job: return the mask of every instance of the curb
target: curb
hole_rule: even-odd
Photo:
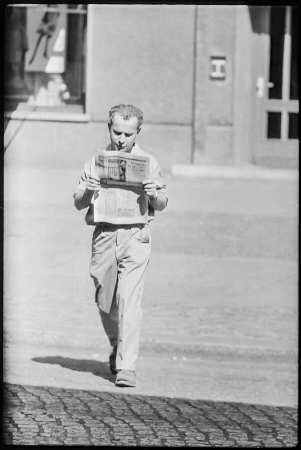
[[[297,364],[298,358],[297,350],[290,347],[281,349],[263,344],[253,345],[229,343],[211,343],[209,342],[184,344],[164,341],[159,342],[142,340],[140,343],[140,357],[161,357],[174,360],[197,359],[220,360],[241,361],[288,363]],[[97,358],[101,357],[107,360],[110,350],[109,345],[103,345],[92,348],[84,345],[76,348],[67,345],[49,344],[37,345],[31,342],[23,342],[23,356],[33,351],[38,352],[43,348],[45,354],[46,348],[49,356],[56,355],[59,351],[61,356],[72,357],[80,356],[86,358]],[[4,346],[4,359],[8,353],[13,352],[15,346],[21,343],[13,343],[5,341]]]
[[[299,170],[271,169],[252,165],[236,166],[218,166],[200,165],[176,164],[171,167],[171,175],[176,176],[211,178],[234,179],[259,180],[275,180],[294,181],[298,181],[299,177]]]
[[[272,347],[228,344],[212,344],[208,343],[189,345],[181,345],[173,343],[161,342],[141,342],[140,346],[142,355],[146,357],[149,356],[157,356],[161,355],[175,360],[200,358],[201,359],[229,360],[238,362],[241,361],[265,362],[290,363],[297,364],[298,357],[297,352],[292,349],[280,350]]]

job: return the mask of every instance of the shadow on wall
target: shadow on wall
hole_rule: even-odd
[[[17,125],[15,126],[13,131],[7,135],[6,132],[9,132],[8,127],[11,120],[12,119],[8,117],[4,117],[4,152],[8,149],[17,136],[21,130],[27,119],[28,118],[25,114],[21,121],[17,121]],[[20,105],[22,105],[22,103],[16,101],[13,107],[11,103],[11,106],[15,109],[13,110],[18,110]],[[27,113],[37,110],[35,106],[31,106],[28,111]]]
[[[27,118],[22,119],[16,127],[11,135],[7,139],[6,136],[6,131],[10,122],[10,119],[8,118],[4,118],[4,153],[8,149],[15,138],[21,130],[21,129],[23,126],[26,119]]]
[[[10,119],[9,119],[5,117],[4,118],[4,132],[5,132],[9,123]]]

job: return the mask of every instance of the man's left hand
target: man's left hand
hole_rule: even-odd
[[[142,181],[144,192],[148,195],[150,199],[156,199],[158,195],[157,189],[157,185],[155,181],[148,179]]]

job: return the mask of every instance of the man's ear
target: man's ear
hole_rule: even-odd
[[[141,127],[138,127],[137,130],[137,134],[139,134],[140,133]]]

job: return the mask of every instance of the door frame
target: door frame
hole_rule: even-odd
[[[255,89],[255,95],[252,96],[251,119],[252,141],[252,159],[255,164],[260,165],[278,168],[297,168],[298,164],[298,139],[285,139],[288,123],[282,119],[282,131],[283,135],[281,139],[266,139],[267,111],[284,111],[282,118],[287,116],[287,112],[299,112],[298,100],[288,100],[289,91],[284,92],[282,100],[268,99],[269,85],[270,43],[270,18],[271,6],[262,6],[253,8],[253,14],[258,15],[257,20],[258,29],[253,34],[253,38],[252,53],[253,57],[252,72],[252,84]],[[290,62],[288,51],[290,43],[291,35],[286,34],[285,38],[284,47],[285,59],[284,64],[283,81],[284,91],[288,86]],[[286,27],[289,27],[289,10],[290,6],[286,6]],[[260,78],[263,83],[258,83]]]

